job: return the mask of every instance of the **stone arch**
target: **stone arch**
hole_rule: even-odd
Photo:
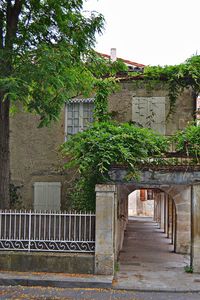
[[[173,199],[176,209],[176,253],[189,254],[191,250],[191,185],[175,185],[171,186],[157,185],[156,189],[157,187],[161,192],[163,191]],[[124,198],[127,198],[130,193],[140,188],[151,188],[156,186],[148,185],[142,185],[138,186],[134,184],[124,184],[120,185],[122,192]]]
[[[173,199],[176,206],[177,216],[177,235],[176,239],[177,245],[176,250],[180,253],[191,253],[191,264],[195,272],[200,272],[200,208],[200,173],[188,174],[186,180],[184,174],[178,173],[177,178],[182,180],[176,180],[168,176],[164,181],[164,176],[161,184],[156,184],[160,181],[155,177],[150,183],[149,177],[144,179],[143,182],[126,183],[121,180],[114,180],[112,184],[104,184],[96,186],[97,203],[96,218],[97,223],[96,230],[95,272],[98,274],[113,274],[114,270],[114,262],[116,259],[116,251],[115,246],[116,242],[115,238],[116,232],[115,222],[117,215],[118,197],[118,186],[123,186],[123,190],[122,197],[125,197],[134,190],[142,188],[156,188],[161,190],[167,194]],[[185,184],[180,184],[176,181],[183,182]],[[191,178],[193,174],[193,181]]]
[[[173,186],[166,188],[163,187],[162,190],[168,194],[174,201],[176,208],[177,219],[176,222],[176,252],[179,253],[185,253],[189,254],[191,251],[191,186],[187,185],[182,185],[176,186],[178,185],[174,186]]]

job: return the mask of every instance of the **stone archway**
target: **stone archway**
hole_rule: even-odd
[[[176,209],[176,253],[186,254],[190,254],[191,248],[191,191],[191,185],[175,185],[168,187],[163,185],[161,186],[157,186],[162,194],[163,191],[173,199]],[[125,184],[120,186],[120,193],[119,191],[118,196],[122,201],[118,201],[119,205],[124,199],[127,199],[128,194],[137,189],[135,185],[130,185],[132,184],[126,185]],[[127,223],[127,217],[123,210],[121,214],[125,215],[125,220]],[[147,188],[153,188],[150,184]],[[147,187],[147,186],[141,186],[140,184],[140,188]],[[126,204],[123,209],[127,209]]]
[[[96,241],[95,264],[95,270],[96,274],[114,274],[114,264],[116,260],[119,246],[123,238],[120,240],[119,236],[122,235],[123,226],[117,223],[119,211],[118,212],[119,200],[119,190],[117,186],[120,181],[120,185],[123,186],[123,192],[120,197],[127,197],[130,192],[141,187],[154,188],[159,188],[173,198],[176,206],[177,214],[176,252],[181,253],[191,253],[191,261],[195,272],[200,272],[200,183],[193,184],[192,180],[200,182],[199,171],[198,174],[187,174],[185,178],[185,173],[170,177],[169,175],[159,180],[155,177],[151,178],[143,176],[144,179],[139,183],[134,182],[125,185],[123,181],[115,180],[116,184],[98,185],[96,187],[97,202],[96,203]],[[126,216],[123,216],[124,218],[123,222],[126,223]],[[121,177],[119,175],[117,179]]]
[[[172,186],[168,188],[163,187],[162,190],[170,196],[174,201],[176,208],[176,214],[177,218],[176,223],[176,252],[179,253],[185,254],[185,253],[189,254],[191,251],[191,186],[183,185],[175,185],[177,186]]]

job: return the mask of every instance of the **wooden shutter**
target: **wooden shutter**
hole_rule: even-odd
[[[61,183],[59,182],[35,182],[34,185],[34,209],[39,210],[56,210],[56,211],[60,210],[61,196]]]
[[[145,201],[146,199],[146,190],[145,189],[141,189],[140,192],[140,199],[141,201]]]
[[[144,127],[146,127],[151,128],[160,133],[165,134],[165,97],[133,97],[132,106],[132,121],[138,123]]]

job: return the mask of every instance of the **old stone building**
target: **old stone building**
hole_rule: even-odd
[[[72,174],[68,173],[63,174],[60,170],[62,165],[62,161],[58,151],[60,146],[66,139],[68,134],[74,134],[79,131],[84,129],[88,123],[92,121],[93,107],[93,98],[87,99],[75,99],[66,105],[63,109],[60,115],[60,120],[56,123],[52,123],[50,127],[46,128],[38,128],[39,120],[37,116],[22,112],[18,113],[11,118],[10,152],[11,156],[11,180],[16,186],[20,186],[19,192],[22,198],[23,207],[27,208],[42,209],[55,209],[66,208],[66,190],[70,183]],[[175,112],[166,122],[166,117],[169,110],[169,101],[166,90],[162,84],[153,89],[147,89],[142,82],[136,82],[130,79],[123,79],[120,83],[120,90],[113,94],[109,99],[109,110],[113,115],[115,119],[121,122],[137,122],[144,126],[150,127],[163,134],[170,135],[179,129],[183,129],[193,118],[193,100],[190,91],[186,90],[178,99]]]
[[[199,229],[200,201],[200,175],[199,170],[192,168],[172,170],[152,169],[142,170],[140,183],[133,180],[129,182],[125,181],[126,169],[114,167],[109,171],[112,184],[96,185],[96,239],[94,263],[91,268],[98,274],[114,274],[114,264],[118,257],[123,244],[124,233],[128,220],[128,197],[132,192],[137,191],[140,198],[144,198],[141,191],[152,191],[151,204],[152,212],[155,221],[171,240],[177,253],[186,253],[191,255],[191,260],[196,271],[200,271],[200,252]],[[59,121],[46,128],[38,128],[39,120],[37,116],[21,112],[11,117],[10,149],[11,161],[11,180],[14,185],[18,186],[23,208],[41,210],[63,210],[68,208],[67,192],[71,187],[71,183],[74,177],[73,173],[61,171],[63,162],[59,152],[59,147],[70,135],[86,128],[89,122],[93,122],[94,98],[78,98],[72,100],[63,107]],[[178,130],[183,129],[194,119],[195,102],[190,90],[184,90],[177,100],[174,112],[167,118],[170,108],[170,103],[165,82],[161,82],[153,87],[142,79],[136,80],[130,77],[124,77],[119,80],[119,90],[112,94],[109,98],[108,106],[113,118],[120,122],[133,122],[145,127],[149,127],[160,133],[168,136],[173,134]],[[142,68],[142,64],[127,62],[130,68]],[[144,213],[144,204],[141,212]]]

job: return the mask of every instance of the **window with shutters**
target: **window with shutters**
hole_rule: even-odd
[[[65,109],[65,132],[66,136],[76,134],[77,132],[85,130],[91,122],[93,122],[94,98],[88,98],[86,99],[75,99],[70,101],[66,104]]]
[[[132,121],[137,123],[142,126],[145,127],[151,128],[158,132],[162,134],[165,134],[165,123],[166,119],[165,112],[165,97],[133,97],[132,104]]]
[[[61,197],[61,183],[59,182],[35,182],[34,185],[34,209],[37,210],[43,210],[41,211],[48,210],[60,211]]]

